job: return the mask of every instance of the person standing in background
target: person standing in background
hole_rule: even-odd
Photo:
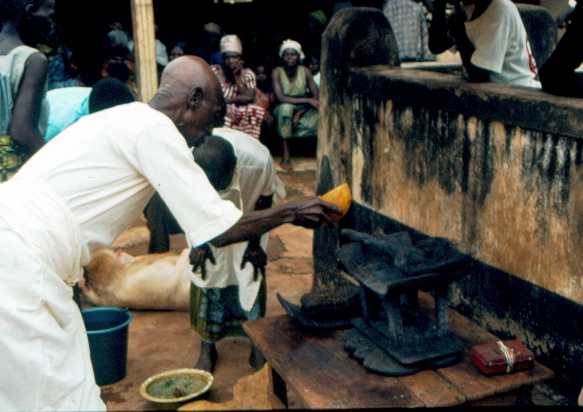
[[[10,179],[24,163],[29,158],[45,144],[44,137],[48,120],[48,104],[46,100],[48,68],[48,59],[34,47],[46,41],[51,36],[54,26],[50,17],[54,12],[55,0],[0,0],[0,15],[2,19],[2,29],[0,33],[0,182]]]
[[[219,43],[224,34],[223,31],[219,25],[213,22],[209,22],[203,26],[202,35],[202,40],[200,46],[195,49],[193,53],[194,55],[202,58],[210,65],[223,63],[222,55]]]

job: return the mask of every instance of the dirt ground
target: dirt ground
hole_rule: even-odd
[[[200,337],[190,329],[189,316],[187,312],[131,310],[132,320],[129,327],[127,376],[117,383],[102,386],[102,397],[109,411],[142,411],[166,409],[175,409],[189,405],[159,405],[146,400],[139,393],[140,386],[149,376],[173,369],[195,367],[200,351]],[[286,313],[277,300],[275,294],[279,293],[292,302],[299,303],[300,297],[311,290],[313,269],[312,260],[312,231],[290,225],[285,225],[272,230],[268,249],[267,282],[268,287],[267,316],[274,316]],[[216,405],[219,409],[233,398],[233,388],[236,382],[257,372],[248,363],[251,345],[246,338],[226,338],[217,343],[219,358],[214,375],[213,387],[202,397],[206,401]],[[315,158],[296,158],[294,172],[277,171],[287,190],[287,200],[304,195],[311,195],[316,192]],[[139,219],[117,239],[113,246],[133,255],[146,254],[149,234],[144,221]],[[173,235],[171,242],[172,249],[179,251],[186,246],[183,235]],[[83,302],[84,307],[91,307],[87,302]],[[248,394],[254,398],[258,396]]]

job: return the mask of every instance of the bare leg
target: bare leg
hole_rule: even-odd
[[[201,353],[198,361],[195,368],[205,370],[212,373],[214,370],[218,358],[218,354],[215,343],[202,341],[201,344]]]
[[[264,357],[257,347],[253,345],[251,351],[249,359],[249,363],[254,369],[258,370],[262,368],[266,361]]]
[[[283,149],[282,160],[280,164],[281,167],[285,170],[293,170],[293,166],[291,163],[291,158],[289,150],[289,145],[287,139],[282,139]]]

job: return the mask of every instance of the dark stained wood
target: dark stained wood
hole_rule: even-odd
[[[424,406],[423,402],[396,378],[377,375],[367,372],[358,361],[351,359],[343,347],[341,336],[344,331],[337,331],[326,335],[310,336],[299,331],[291,324],[287,316],[273,317],[244,323],[244,329],[277,373],[284,378],[289,388],[302,397],[304,403],[307,408],[320,409],[339,408],[344,409],[394,407],[415,407]]]

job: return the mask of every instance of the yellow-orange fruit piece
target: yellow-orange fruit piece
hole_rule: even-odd
[[[342,214],[331,212],[330,211],[329,215],[335,222],[339,221],[348,211],[351,205],[352,199],[350,187],[347,183],[343,184],[318,197],[328,202],[332,203],[342,208]]]

